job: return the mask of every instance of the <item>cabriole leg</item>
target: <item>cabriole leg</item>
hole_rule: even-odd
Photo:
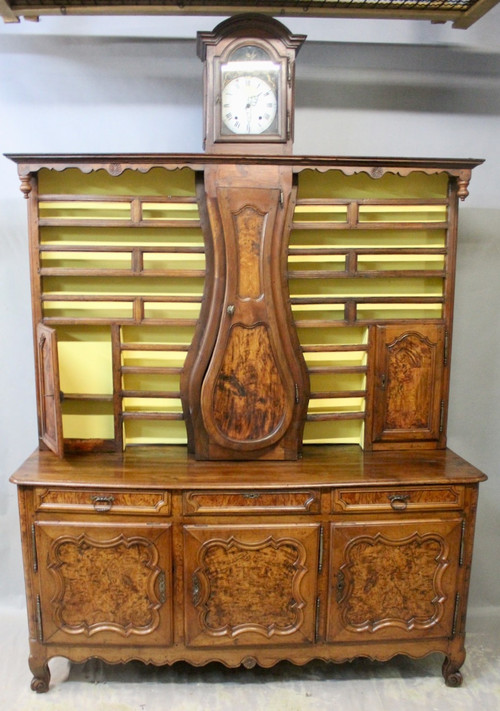
[[[48,662],[44,656],[38,656],[32,653],[29,658],[29,665],[30,669],[33,674],[33,678],[31,682],[31,689],[38,693],[44,693],[48,691],[50,682],[50,671]]]
[[[461,672],[459,671],[465,659],[465,650],[459,655],[449,656],[445,658],[442,668],[442,672],[446,685],[450,687],[457,687],[461,686],[463,679]]]

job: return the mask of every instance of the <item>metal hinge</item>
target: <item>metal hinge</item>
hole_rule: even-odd
[[[444,400],[441,400],[440,407],[440,417],[439,432],[442,433],[444,428],[444,420],[445,404]]]
[[[37,637],[39,642],[43,642],[43,632],[42,619],[41,602],[40,595],[37,595],[36,600],[36,615]]]
[[[166,602],[166,579],[165,572],[161,571],[158,578],[158,582],[159,600],[162,605]]]
[[[318,564],[318,573],[321,573],[323,568],[324,541],[324,530],[321,524],[319,531],[319,541]]]
[[[315,641],[316,643],[318,641],[319,631],[320,607],[320,599],[319,595],[316,599],[316,608],[315,613],[316,611],[315,620]]]
[[[461,596],[460,598],[460,593],[457,592],[455,598],[455,606],[453,619],[452,632],[452,637],[455,637],[457,629],[459,611]]]
[[[35,524],[33,523],[31,527],[32,544],[33,564],[33,569],[35,573],[38,572],[37,548],[36,537],[36,533]]]
[[[444,336],[444,343],[443,362],[444,366],[447,366],[448,362],[449,350],[449,335],[447,330],[446,329]]]
[[[299,387],[297,383],[295,383],[295,403],[298,404],[299,404],[300,400],[300,394]]]
[[[466,521],[464,520],[462,521],[461,532],[460,550],[459,555],[459,566],[462,567],[464,561],[465,541]]]

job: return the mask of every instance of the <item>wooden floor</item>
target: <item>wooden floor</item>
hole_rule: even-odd
[[[445,686],[440,673],[442,655],[432,655],[419,661],[398,657],[384,664],[360,660],[345,665],[332,665],[314,662],[300,668],[284,662],[269,670],[229,670],[214,664],[198,669],[182,664],[157,669],[139,663],[111,666],[96,661],[70,666],[66,660],[56,659],[51,662],[52,678],[51,689],[47,695],[35,695],[29,687],[31,677],[27,663],[28,652],[25,613],[21,608],[0,608],[0,632],[1,708],[7,711],[164,711],[170,708],[179,711],[378,711],[500,711],[500,608],[495,615],[473,612],[469,615],[468,654],[463,670],[465,684],[459,689],[451,689]]]

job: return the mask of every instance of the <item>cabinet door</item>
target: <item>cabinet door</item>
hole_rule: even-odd
[[[80,523],[58,525],[54,523],[39,522],[35,525],[38,568],[40,579],[40,602],[39,635],[44,642],[70,644],[169,645],[172,635],[171,529],[169,525],[96,525]]]
[[[63,456],[63,440],[59,374],[57,344],[57,339],[55,330],[40,323],[37,327],[37,368],[40,423],[40,437],[46,446],[61,457]]]
[[[369,522],[363,525],[347,524],[332,524],[329,604],[327,639],[332,642],[375,641],[390,638],[412,638],[452,636],[462,532],[462,519],[454,518],[444,521]]]
[[[206,175],[206,194],[199,197],[203,208],[207,256],[214,265],[207,269],[207,287],[194,346],[190,349],[181,385],[186,423],[193,439],[192,448],[198,459],[298,459],[302,444],[302,436],[309,391],[307,372],[301,349],[292,326],[292,316],[285,284],[286,255],[291,207],[296,195],[290,170],[278,171],[271,166],[241,172],[234,166],[221,166]]]
[[[444,353],[445,332],[444,327],[439,325],[420,324],[415,326],[379,326],[376,330],[376,350],[373,427],[373,442],[439,441],[442,426]]]
[[[264,644],[313,643],[315,627],[315,609],[319,531],[319,525],[313,524],[289,526],[185,526],[184,531],[185,555],[185,631],[187,644],[199,646]]]

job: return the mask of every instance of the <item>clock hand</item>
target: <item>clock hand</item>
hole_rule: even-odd
[[[252,114],[251,107],[247,104],[246,108],[247,128],[247,133],[251,133],[251,122]]]
[[[247,106],[252,106],[252,107],[256,105],[260,96],[261,96],[263,92],[262,91],[257,94],[253,96],[248,98],[248,102]]]

